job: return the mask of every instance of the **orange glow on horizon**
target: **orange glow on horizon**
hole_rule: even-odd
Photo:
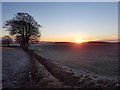
[[[75,41],[73,42],[79,44],[90,41],[88,40],[81,40],[83,39],[79,40],[81,39]]]

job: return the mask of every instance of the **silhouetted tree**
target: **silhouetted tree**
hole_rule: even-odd
[[[16,41],[16,43],[20,43],[21,46],[22,43],[22,36],[20,34],[19,36],[17,35],[15,39]]]
[[[8,35],[3,37],[2,38],[2,44],[5,45],[9,46],[9,44],[13,42],[13,39],[9,36]]]
[[[10,33],[12,35],[14,35],[18,37],[19,35],[20,41],[19,40],[20,45],[24,48],[27,48],[29,43],[30,37],[40,37],[39,27],[40,29],[41,25],[40,25],[36,22],[32,16],[27,13],[22,13],[20,12],[18,13],[17,14],[13,19],[6,21],[5,25],[5,29],[6,27],[7,29]]]
[[[30,43],[34,43],[32,44],[36,43],[39,43],[39,38],[37,37],[31,37],[30,39]]]

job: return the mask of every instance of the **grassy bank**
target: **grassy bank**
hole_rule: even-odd
[[[81,74],[82,75],[79,75],[75,73],[74,72],[73,70],[61,64],[49,59],[46,59],[42,57],[33,51],[29,50],[26,52],[30,52],[28,53],[47,69],[49,73],[61,82],[62,82],[63,86],[64,88],[64,86],[67,87],[72,87],[87,88],[106,88],[106,90],[108,89],[109,90],[113,90],[117,88],[117,84],[119,82],[115,80],[101,79],[95,79],[90,76],[89,75],[85,76]]]

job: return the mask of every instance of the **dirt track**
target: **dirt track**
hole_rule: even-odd
[[[19,48],[14,48],[10,47],[12,48],[3,47],[2,50],[2,87],[5,88],[20,88],[29,87],[29,77],[28,77],[30,69],[30,59],[26,53],[22,50]]]
[[[35,60],[34,59],[33,57],[28,55],[25,51],[18,47],[2,47],[2,88],[53,88],[62,87],[62,82],[61,82],[53,76],[48,71],[45,67]]]

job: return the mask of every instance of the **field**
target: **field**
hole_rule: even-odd
[[[30,70],[30,65],[31,67],[30,60],[30,59],[28,55],[21,49],[16,47],[17,48],[13,47],[0,47],[2,50],[2,88],[24,88],[29,86],[27,85],[29,80],[28,73]]]
[[[57,61],[55,62],[59,62],[68,67],[72,69],[77,73],[88,75],[92,75],[94,77],[108,79],[117,79],[118,71],[118,44],[109,44],[104,43],[98,44],[91,43],[87,44],[39,44],[31,45],[30,48],[38,53],[42,56],[46,58],[47,58]]]

